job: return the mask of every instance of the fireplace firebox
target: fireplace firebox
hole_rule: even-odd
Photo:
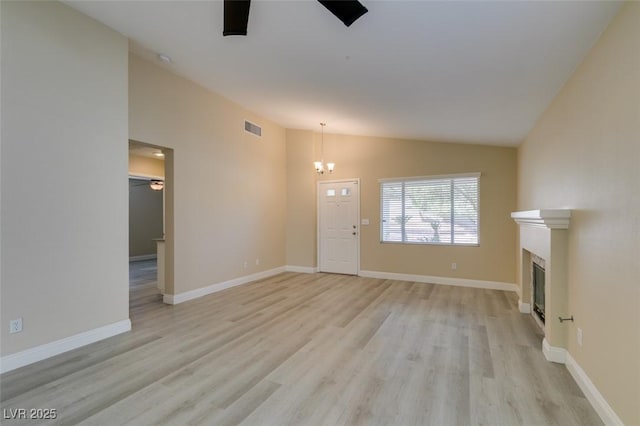
[[[534,304],[533,309],[536,314],[543,323],[545,322],[545,269],[537,263],[533,263],[533,275],[532,279],[533,283],[533,300]]]

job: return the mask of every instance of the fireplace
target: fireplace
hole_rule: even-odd
[[[533,265],[532,275],[533,297],[533,311],[544,324],[545,322],[545,269],[539,264],[534,262]]]
[[[569,307],[567,279],[568,236],[571,211],[562,209],[543,209],[514,212],[510,215],[519,225],[519,274],[518,278],[520,290],[519,312],[530,314],[543,329],[544,335],[542,349],[547,360],[563,363],[570,325],[561,323],[557,318],[570,316]]]

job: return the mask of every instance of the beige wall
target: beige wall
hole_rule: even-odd
[[[569,353],[585,371],[625,424],[640,425],[640,278],[640,3],[630,1],[621,11],[539,121],[519,150],[519,209],[558,208],[573,209],[568,239],[568,314],[574,315],[575,323],[567,323]],[[579,326],[583,331],[583,346],[577,346],[576,334]]]
[[[132,55],[129,62],[129,139],[173,149],[175,260],[175,294],[285,265],[285,221],[287,198],[285,129],[189,81],[170,73],[147,61]],[[258,138],[244,131],[245,118],[263,127],[263,138]]]
[[[129,179],[129,257],[149,255],[155,255],[157,251],[154,239],[163,237],[163,191],[155,191],[151,189],[147,180]]]
[[[165,164],[164,160],[156,159],[129,153],[129,176],[138,176],[151,177],[164,178],[165,171],[164,170]]]
[[[313,133],[309,131],[287,129],[286,133],[287,149],[287,217],[286,240],[286,264],[292,266],[316,267],[317,252],[316,237],[317,230],[316,225],[316,174],[313,168],[314,157],[313,146]]]
[[[361,226],[361,270],[391,272],[512,283],[516,281],[514,259],[516,227],[509,214],[516,208],[516,149],[511,148],[456,144],[325,134],[325,161],[336,161],[336,172],[319,179],[361,178],[361,218],[370,220],[370,224]],[[379,179],[386,178],[460,173],[480,172],[480,247],[380,244],[380,230]],[[316,266],[316,183],[318,178],[313,168],[313,160],[320,156],[320,137],[315,131],[287,130],[288,201],[287,230],[287,262],[290,266]],[[457,262],[458,269],[453,271],[450,265]]]
[[[3,356],[128,319],[127,188],[127,39],[115,32],[58,2],[13,2],[1,1],[2,104],[1,131],[2,147],[1,180],[2,201],[1,318],[1,352]],[[9,320],[23,317],[23,333],[8,334]]]

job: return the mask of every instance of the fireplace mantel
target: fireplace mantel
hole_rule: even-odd
[[[571,210],[567,209],[541,209],[539,210],[535,210],[512,212],[511,217],[520,225],[536,226],[551,229],[568,229],[571,215]]]

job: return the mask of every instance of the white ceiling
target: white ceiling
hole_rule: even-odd
[[[223,2],[216,1],[64,1],[69,5],[117,30],[131,39],[131,50],[236,102],[251,110],[288,128],[319,130],[319,121],[327,122],[326,132],[444,141],[518,146],[615,14],[621,3],[592,1],[397,1],[360,0],[370,11],[348,28],[315,0],[282,1],[254,0],[251,5],[247,37],[222,37]],[[156,51],[169,55],[174,63],[165,66],[155,57]]]
[[[159,157],[155,154],[162,152],[161,149],[151,147],[145,144],[134,141],[129,141],[129,153],[134,155],[151,158],[156,159],[154,160],[164,161],[164,157]]]

